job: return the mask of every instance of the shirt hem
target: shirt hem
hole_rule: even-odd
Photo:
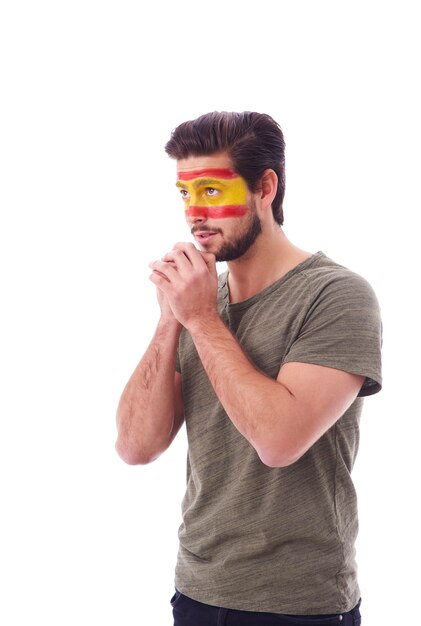
[[[308,615],[341,614],[352,610],[356,605],[361,595],[358,588],[350,598],[344,599],[345,604],[325,604],[316,606],[296,603],[292,604],[283,603],[279,604],[270,604],[264,602],[246,601],[234,601],[230,598],[217,594],[210,596],[201,592],[195,588],[186,587],[176,582],[176,589],[191,599],[206,605],[231,610],[254,612],[273,613],[281,615]],[[332,596],[336,595],[332,589]]]

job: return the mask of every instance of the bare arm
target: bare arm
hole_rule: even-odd
[[[117,424],[118,434],[116,449],[121,458],[128,464],[145,464],[151,462],[167,449],[183,423],[183,406],[181,390],[181,375],[175,370],[176,352],[181,327],[173,317],[162,316],[159,322],[154,336],[146,352],[130,378],[122,394],[117,411]]]
[[[220,401],[234,425],[253,446],[263,462],[270,467],[284,467],[295,462],[340,418],[356,397],[364,381],[364,377],[327,367],[304,363],[286,363],[280,370],[276,381],[256,369],[220,318],[215,316],[213,320],[198,320],[188,327],[203,365]]]
[[[276,381],[257,370],[219,316],[216,307],[217,279],[213,254],[200,253],[188,244],[177,244],[176,248],[161,261],[153,263],[154,274],[150,278],[167,297],[174,315],[189,331],[210,381],[220,401],[232,422],[255,449],[264,464],[273,467],[288,466],[297,460],[340,418],[356,397],[364,381],[364,377],[327,367],[303,363],[288,363],[281,367]]]

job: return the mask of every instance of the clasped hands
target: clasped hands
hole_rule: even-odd
[[[213,254],[199,251],[192,243],[177,243],[172,250],[161,259],[150,263],[149,266],[152,270],[150,278],[157,288],[162,313],[169,312],[168,307],[177,321],[187,328],[196,323],[202,323],[207,319],[218,315],[216,305],[218,281],[215,258]]]

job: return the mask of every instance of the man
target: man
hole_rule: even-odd
[[[152,462],[169,446],[185,420],[189,442],[187,488],[184,500],[173,611],[176,626],[204,626],[208,624],[360,624],[359,599],[354,550],[357,527],[356,497],[350,474],[357,451],[362,397],[377,392],[381,386],[380,356],[381,328],[378,304],[370,286],[363,279],[319,253],[312,254],[295,247],[283,233],[284,141],[281,129],[271,117],[256,113],[220,113],[214,112],[177,126],[165,150],[177,163],[177,186],[184,202],[186,221],[200,249],[189,243],[179,243],[161,259],[151,263],[151,281],[156,285],[161,314],[154,338],[124,390],[118,410],[118,452],[127,463],[140,464]],[[218,278],[215,261],[227,261],[229,269]]]

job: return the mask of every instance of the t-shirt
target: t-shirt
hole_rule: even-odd
[[[233,425],[218,399],[203,368],[190,335],[185,329],[180,336],[177,367],[181,373],[188,443],[187,487],[182,506],[183,522],[179,530],[180,542],[175,583],[182,593],[202,603],[240,610],[295,614],[323,614],[349,611],[358,601],[360,594],[357,581],[354,544],[358,528],[356,496],[351,476],[359,441],[359,420],[364,396],[376,393],[381,387],[381,324],[378,303],[371,287],[363,278],[334,262],[319,251],[261,292],[242,302],[230,304],[226,273],[219,277],[218,308],[220,315],[257,368],[275,380],[283,363],[302,362],[322,365],[367,377],[359,395],[347,411],[298,461],[284,468],[271,468],[263,464],[252,446]]]

